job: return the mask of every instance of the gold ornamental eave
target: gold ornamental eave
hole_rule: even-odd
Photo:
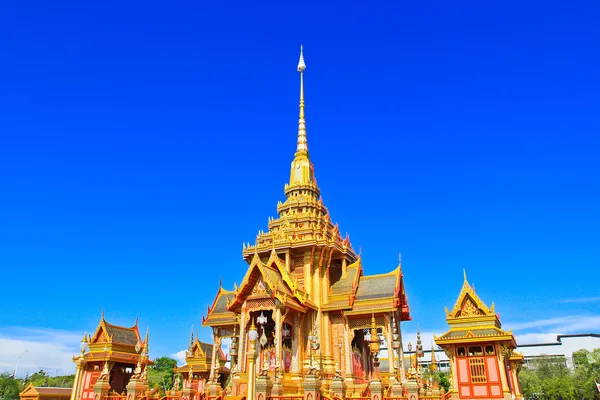
[[[469,326],[473,326],[477,325],[480,326],[484,326],[481,324],[487,323],[487,326],[500,329],[502,325],[496,315],[473,315],[475,316],[458,317],[454,317],[446,318],[447,323],[453,329],[461,325]]]
[[[89,352],[84,355],[84,360],[86,363],[89,362],[110,361],[115,362],[121,362],[130,364],[134,364],[140,359],[141,355],[137,354],[129,354],[117,352],[103,352]],[[148,360],[149,363],[152,360]],[[153,364],[153,362],[150,363]]]
[[[393,312],[397,310],[397,308],[391,307],[378,307],[377,309],[359,310],[354,311],[352,310],[348,311],[344,311],[344,315],[347,316],[351,317],[362,316],[369,316],[369,317],[373,314],[377,315],[375,316],[383,315],[386,313]]]
[[[270,244],[262,246],[256,245],[251,245],[251,247],[247,248],[242,251],[242,255],[245,260],[252,259],[255,253],[260,253],[269,252],[273,250],[278,251],[282,251],[292,249],[300,249],[304,247],[325,247],[337,251],[341,254],[350,256],[355,260],[357,257],[352,248],[340,246],[339,244],[330,242],[325,239],[317,240],[312,239],[307,241],[296,241],[286,240],[284,243]]]
[[[434,337],[435,343],[440,346],[453,345],[466,345],[474,343],[499,342],[509,342],[514,349],[516,347],[516,343],[512,335],[491,335],[489,336],[481,336],[463,337],[444,339],[440,337]]]
[[[217,327],[221,327],[226,329],[231,328],[232,331],[235,325],[236,326],[238,322],[237,317],[238,319],[238,314],[234,314],[230,312],[225,313],[212,313],[210,314],[202,320],[202,326]]]

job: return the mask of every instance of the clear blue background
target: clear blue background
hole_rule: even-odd
[[[82,332],[94,330],[103,307],[108,321],[131,326],[138,315],[142,329],[150,325],[153,356],[171,354],[186,347],[191,324],[198,327],[222,280],[226,289],[242,279],[247,267],[241,258],[242,242],[252,242],[276,210],[295,150],[299,77],[295,72],[300,43],[304,44],[306,64],[306,111],[309,148],[326,206],[357,249],[361,248],[367,274],[388,272],[397,266],[398,252],[402,252],[406,285],[413,318],[425,330],[441,333],[446,329],[444,307],[453,305],[462,284],[463,268],[485,302],[494,301],[506,325],[571,316],[598,317],[599,210],[600,10],[598,3],[524,2],[282,2],[155,1],[99,2],[24,2],[6,0],[0,7],[0,265],[3,281],[0,293],[0,327],[44,327]]]

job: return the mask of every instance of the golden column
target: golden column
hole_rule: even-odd
[[[248,385],[247,400],[255,400],[256,386],[256,371],[255,367],[256,349],[256,340],[258,337],[258,333],[254,324],[254,322],[252,319],[252,323],[248,333],[249,342],[250,346],[247,353],[248,357]]]
[[[76,373],[74,378],[74,382],[70,400],[78,400],[79,393],[81,389],[85,365],[85,360],[84,358],[85,354],[89,349],[87,334],[87,332],[84,336],[80,345],[81,354],[76,360]]]

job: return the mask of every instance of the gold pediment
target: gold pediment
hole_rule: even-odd
[[[471,297],[467,296],[463,302],[461,309],[456,317],[467,317],[482,316],[487,315],[481,310],[480,310],[477,304]]]
[[[464,282],[461,291],[455,304],[451,312],[447,310],[447,320],[453,319],[483,316],[494,316],[494,310],[487,307],[487,306],[479,297],[476,293],[474,287],[470,285],[466,278],[466,274],[464,275]]]

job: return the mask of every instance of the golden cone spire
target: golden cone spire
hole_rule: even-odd
[[[301,46],[300,56],[297,70],[300,74],[300,88],[299,119],[298,124],[297,147],[291,169],[289,185],[286,186],[286,195],[295,190],[308,190],[314,198],[318,198],[320,193],[315,181],[313,166],[309,158],[307,141],[306,126],[304,110],[304,91],[303,72],[306,67]]]
[[[300,74],[300,95],[299,112],[298,133],[297,148],[296,155],[303,154],[308,154],[306,131],[306,128],[304,112],[304,93],[303,76],[303,72],[306,67],[303,56],[302,45],[301,45],[299,62],[297,69]]]

